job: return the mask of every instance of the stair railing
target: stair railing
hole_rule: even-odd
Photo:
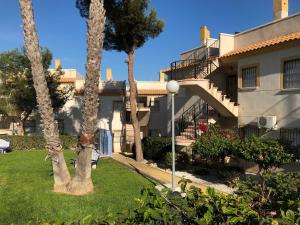
[[[208,104],[203,101],[205,100],[200,99],[191,106],[181,114],[181,116],[175,120],[177,131],[176,130],[176,135],[182,137],[180,138],[189,139],[194,139],[198,137],[199,129],[199,121],[203,121],[207,122],[208,118]]]

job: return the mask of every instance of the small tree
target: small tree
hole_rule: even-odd
[[[136,49],[142,47],[149,38],[155,38],[162,32],[164,24],[163,21],[158,19],[155,10],[148,10],[149,6],[149,0],[105,0],[105,6],[107,13],[107,20],[105,28],[105,37],[104,48],[107,50],[115,50],[125,52],[128,56],[128,79],[130,87],[130,95],[131,119],[134,130],[134,135],[136,154],[136,161],[143,161],[143,154],[140,133],[140,127],[137,115],[137,100],[136,102],[137,91],[134,76],[134,68],[135,53]],[[87,18],[89,14],[89,8],[90,0],[77,0],[76,5],[80,12],[81,16]]]
[[[19,124],[18,131],[18,135],[24,135],[25,131],[24,127],[27,119],[33,111],[37,109],[36,91],[34,89],[32,73],[30,61],[26,55],[25,49],[17,49],[1,53],[0,54],[0,78],[2,82],[0,89],[1,96],[6,100],[1,106],[1,110],[2,114],[17,116]],[[46,48],[41,50],[43,68],[45,72],[47,85],[54,110],[58,111],[65,103],[69,98],[72,88],[59,88],[59,80],[63,74],[63,73],[60,67],[55,72],[50,74],[48,70],[52,60],[52,53]]]

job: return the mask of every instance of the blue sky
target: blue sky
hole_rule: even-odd
[[[149,41],[141,48],[136,52],[135,77],[138,80],[154,80],[158,79],[159,70],[168,67],[171,62],[178,59],[180,52],[199,46],[199,28],[204,25],[208,26],[212,33],[212,37],[217,37],[220,32],[227,33],[232,33],[250,28],[268,22],[272,21],[273,0],[216,0],[212,1],[198,0],[151,0],[151,6],[157,10],[159,17],[165,21],[165,28],[163,33],[157,38]],[[78,11],[75,6],[75,0],[33,0],[35,11],[35,16],[39,38],[41,46],[48,47],[52,52],[55,58],[61,58],[63,68],[74,68],[85,74],[86,46],[86,27],[84,19],[81,18]],[[23,40],[21,26],[21,19],[17,0],[0,0],[0,52],[23,46]],[[126,54],[118,52],[103,52],[102,70],[105,75],[105,69],[109,67],[113,69],[113,77],[117,80],[127,80],[127,66],[124,62]],[[300,0],[290,0],[290,14],[300,12]]]

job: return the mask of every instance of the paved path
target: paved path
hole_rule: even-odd
[[[113,155],[113,159],[114,159],[122,164],[127,166],[133,169],[139,173],[156,181],[163,185],[170,184],[172,180],[172,175],[169,173],[162,170],[158,168],[152,167],[143,163],[137,162],[134,160],[123,155],[118,153],[114,153]],[[205,192],[208,186],[200,183],[193,182],[187,186],[194,186],[201,189],[201,190]],[[176,181],[177,185],[178,183],[181,178],[181,177],[176,176]],[[223,190],[219,190],[215,189],[220,192],[224,192]]]

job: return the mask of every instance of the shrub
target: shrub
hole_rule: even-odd
[[[167,152],[165,155],[164,160],[164,164],[168,167],[170,167],[168,168],[172,167],[172,152]]]
[[[204,137],[197,139],[193,146],[193,150],[194,154],[198,154],[201,158],[206,159],[214,160],[215,161],[223,161],[226,155],[230,154],[229,153],[230,140],[221,136],[217,135],[213,135],[208,138]]]
[[[240,141],[235,145],[235,151],[240,157],[245,159],[245,160],[257,163],[261,169],[267,170],[273,167],[279,167],[284,164],[292,161],[292,155],[286,152],[283,147],[278,140],[268,137],[262,137],[252,136]]]
[[[172,143],[172,139],[169,137],[147,137],[143,139],[142,144],[143,142],[143,147],[144,157],[147,159],[154,160],[152,161],[157,161],[161,160],[165,158],[165,154],[169,151],[171,151]]]
[[[236,133],[232,130],[221,130],[219,126],[217,125],[209,125],[208,130],[201,135],[192,146],[193,152],[198,155],[203,159],[216,161],[219,162],[223,162],[225,157],[226,156],[231,154],[232,152],[233,146],[237,139],[237,137]]]
[[[13,151],[19,151],[38,150],[44,150],[45,148],[45,142],[43,137],[41,136],[12,136],[2,135],[0,138],[2,138],[11,142]],[[61,135],[60,138],[62,142],[63,148],[63,149],[67,150],[72,149],[76,146],[78,138],[75,136],[71,136]]]
[[[291,141],[282,138],[278,140],[281,145],[283,146],[285,151],[293,155],[295,161],[296,160],[300,160],[300,145],[295,146],[293,145],[292,145]]]
[[[249,178],[245,180],[239,180],[235,181],[234,185],[237,189],[235,193],[239,196],[242,196],[248,200],[251,204],[253,209],[263,216],[271,213],[279,215],[281,210],[292,210],[297,211],[300,205],[300,173],[285,172],[275,173],[270,172],[266,172],[261,175],[260,179],[256,180]]]
[[[175,153],[176,167],[179,168],[185,168],[187,164],[191,163],[190,162],[190,158],[189,155],[185,152],[177,152]],[[172,152],[166,152],[164,159],[164,163],[167,167],[171,168],[172,166]]]
[[[297,224],[297,219],[300,215],[299,209],[283,209],[274,211],[273,207],[268,207],[262,212],[256,203],[252,198],[245,197],[243,193],[225,195],[215,192],[214,189],[208,188],[206,193],[201,192],[200,189],[194,188],[187,190],[185,189],[189,180],[185,179],[180,182],[181,190],[186,194],[182,195],[177,192],[173,193],[167,189],[161,192],[152,188],[143,188],[140,196],[137,200],[138,205],[135,209],[115,215],[111,213],[107,213],[104,217],[96,219],[89,215],[80,221],[65,223],[61,222],[55,224],[83,224],[87,225],[96,224],[134,224],[165,225],[172,224],[183,225],[187,224],[192,225],[200,224],[207,225],[219,225],[223,224],[232,225],[242,224],[244,225],[275,224],[281,224],[290,225]],[[251,186],[247,188],[254,189]],[[274,204],[277,204],[275,200]]]
[[[63,149],[66,150],[75,150],[78,140],[78,137],[76,136],[64,135],[60,135],[60,138],[62,142]]]

